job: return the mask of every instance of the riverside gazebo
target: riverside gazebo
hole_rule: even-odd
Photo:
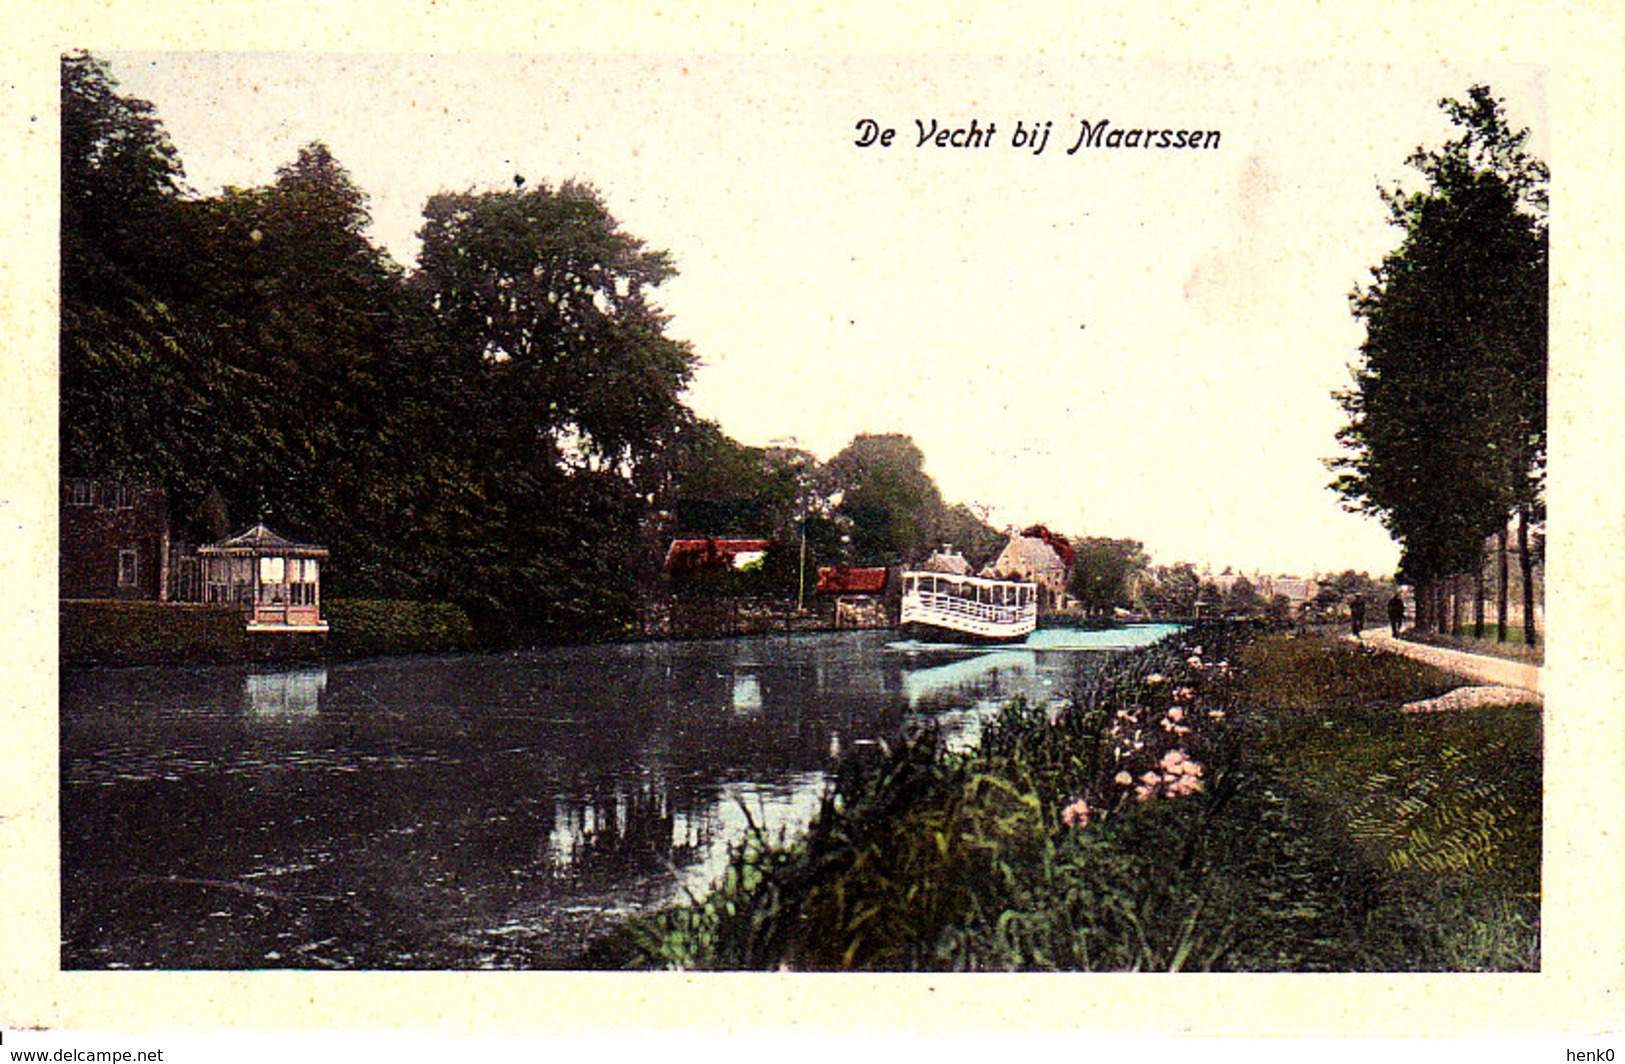
[[[320,615],[320,562],[329,555],[324,547],[287,541],[261,523],[236,536],[196,549],[202,568],[204,602],[212,604],[236,604],[244,609],[248,631],[325,632],[329,628]]]

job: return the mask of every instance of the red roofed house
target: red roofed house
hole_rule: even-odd
[[[889,622],[884,595],[889,585],[889,571],[883,568],[824,567],[818,571],[817,593],[836,596],[834,620],[836,628],[867,628],[886,627]]]
[[[885,592],[888,570],[880,568],[825,567],[819,569],[816,592],[820,594],[853,595],[873,595]]]
[[[762,561],[772,542],[765,539],[729,539],[708,538],[673,540],[663,565],[667,574],[676,577],[698,576],[748,568]]]

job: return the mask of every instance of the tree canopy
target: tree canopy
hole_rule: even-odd
[[[831,458],[828,467],[842,497],[836,511],[850,523],[852,549],[858,562],[871,565],[904,564],[927,556],[938,537],[944,505],[938,488],[924,469],[925,457],[911,437],[901,434],[862,434],[856,436],[844,449]]]
[[[1107,614],[1116,608],[1128,608],[1134,605],[1135,585],[1140,574],[1149,570],[1150,560],[1140,540],[1097,537],[1076,538],[1071,541],[1076,553],[1069,590],[1085,609],[1094,614]]]

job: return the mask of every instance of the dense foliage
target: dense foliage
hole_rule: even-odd
[[[468,649],[476,642],[472,625],[464,611],[450,603],[420,602],[396,600],[355,600],[337,599],[323,602],[323,614],[329,625],[328,650],[333,654],[351,656],[441,652]]]
[[[249,650],[240,611],[228,606],[200,606],[174,610],[154,602],[63,600],[59,605],[59,637],[62,663],[77,665],[217,664],[243,661]]]
[[[1098,614],[1106,614],[1117,608],[1129,608],[1135,605],[1135,596],[1139,576],[1149,569],[1150,560],[1141,541],[1103,537],[1082,537],[1071,540],[1076,556],[1069,589],[1086,610]]]

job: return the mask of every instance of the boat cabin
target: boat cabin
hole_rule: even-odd
[[[212,604],[236,604],[244,609],[248,631],[326,631],[328,626],[320,614],[320,569],[329,551],[319,546],[292,542],[274,533],[261,523],[238,535],[197,549],[204,602]]]

